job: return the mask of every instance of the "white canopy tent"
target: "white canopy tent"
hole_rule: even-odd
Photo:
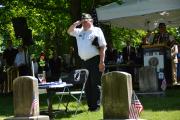
[[[175,27],[180,26],[180,0],[127,0],[121,5],[120,5],[116,3],[112,3],[102,7],[96,8],[98,19],[99,21],[107,24],[111,24],[113,26],[130,28],[135,29],[140,29],[151,30],[155,28],[158,24],[159,22],[163,22],[167,24],[169,26]]]
[[[6,7],[0,4],[0,8]]]

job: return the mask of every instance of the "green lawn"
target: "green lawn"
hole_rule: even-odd
[[[153,120],[180,120],[180,88],[175,88],[177,89],[168,89],[165,96],[139,96],[139,98],[144,107],[144,111],[142,112],[141,117],[142,119]],[[63,111],[57,112],[55,115],[55,120],[101,120],[103,119],[103,115],[102,106],[99,112],[89,112],[87,111],[87,107],[85,101],[83,102],[83,106],[81,106],[80,105],[79,110],[82,110],[82,112],[78,112],[77,115],[74,116],[74,114],[73,110],[75,110],[75,106],[76,104],[72,101],[69,106],[69,110],[71,110],[67,113]],[[0,98],[0,120],[4,120],[3,119],[13,115],[13,110],[12,95],[1,95]],[[47,108],[46,101],[45,102],[46,97],[45,95],[41,95],[40,98],[40,108],[41,110],[45,110]],[[58,100],[56,96],[54,99],[54,103],[53,108],[56,109],[58,108]],[[63,109],[65,108],[61,105],[60,108]]]

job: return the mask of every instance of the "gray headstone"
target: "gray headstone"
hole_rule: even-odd
[[[17,117],[21,117],[38,116],[39,114],[39,100],[38,85],[38,81],[35,77],[29,76],[21,76],[17,78],[13,81],[13,92],[14,110],[14,116]]]
[[[103,104],[103,118],[106,119],[128,119],[129,117],[129,110],[131,102],[132,90],[132,78],[130,74],[125,72],[118,71],[114,71],[104,74],[102,77],[102,94],[103,100],[102,98]]]
[[[157,77],[156,68],[151,66],[146,66],[141,68],[140,67],[139,74],[139,90],[142,92],[154,92],[158,91],[158,82]]]

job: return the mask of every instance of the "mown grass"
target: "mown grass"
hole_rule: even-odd
[[[168,89],[166,92],[165,96],[139,96],[139,98],[144,107],[144,111],[141,114],[141,119],[154,120],[180,120],[180,89],[178,88],[174,89]],[[102,120],[103,118],[103,113],[102,106],[99,112],[88,112],[87,110],[87,106],[85,101],[83,101],[83,105],[80,106],[77,115],[74,115],[76,104],[73,100],[74,99],[67,98],[71,100],[70,104],[69,105],[69,110],[68,112],[64,112],[64,107],[61,103],[60,109],[61,109],[60,113],[59,111],[54,114],[55,120]],[[12,96],[11,94],[9,95],[1,95],[0,98],[0,120],[2,120],[11,116],[13,116],[13,105]],[[43,110],[47,110],[46,97],[46,95],[40,95],[40,107],[41,111]],[[54,97],[53,102],[54,103],[53,106],[54,109],[58,109],[58,98],[56,97]]]
[[[177,89],[171,89],[167,90],[165,96],[146,96],[140,97],[141,100],[144,107],[144,111],[142,113],[141,118],[143,118],[149,120],[180,120],[180,90],[179,88]]]

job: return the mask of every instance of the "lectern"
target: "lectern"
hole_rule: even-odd
[[[144,65],[145,66],[151,66],[156,67],[157,77],[159,79],[161,79],[161,73],[164,73],[165,78],[168,85],[171,85],[172,83],[172,75],[171,58],[171,54],[170,47],[167,46],[163,44],[157,44],[155,45],[146,45],[142,46],[143,48]],[[158,82],[159,84],[159,81]]]

